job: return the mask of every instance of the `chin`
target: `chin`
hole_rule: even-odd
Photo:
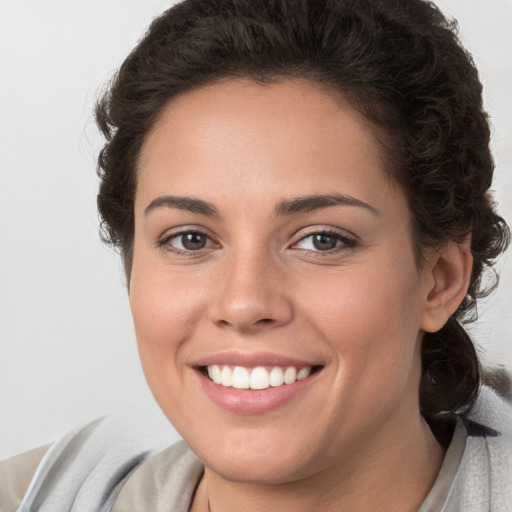
[[[264,485],[283,484],[296,481],[306,476],[302,470],[303,465],[299,461],[292,459],[284,459],[275,454],[272,456],[243,457],[239,455],[233,456],[225,454],[220,455],[211,457],[212,461],[210,465],[209,460],[204,461],[205,465],[211,470],[226,480],[234,482],[240,482]],[[311,467],[307,469],[311,472]]]
[[[311,444],[297,439],[284,431],[284,435],[270,436],[268,432],[259,435],[254,432],[249,432],[245,437],[238,432],[219,439],[212,437],[206,442],[190,443],[189,446],[209,469],[229,481],[246,482],[257,484],[274,484],[287,483],[297,480],[306,476],[306,472],[311,472],[314,466],[312,453],[307,453],[305,449],[311,450]]]

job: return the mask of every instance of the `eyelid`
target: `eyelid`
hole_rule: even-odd
[[[359,244],[359,238],[355,235],[346,231],[331,227],[311,226],[300,230],[294,237],[295,241],[289,246],[298,250],[302,250],[306,252],[332,254],[340,250],[353,249]],[[166,230],[163,234],[158,237],[155,245],[159,248],[165,248],[170,245],[170,241],[174,238],[193,233],[205,236],[208,240],[208,245],[203,248],[195,250],[185,250],[174,247],[167,247],[168,251],[178,254],[184,254],[191,255],[220,247],[221,245],[209,231],[201,226],[193,225],[189,226],[185,225]],[[324,251],[320,250],[302,249],[295,247],[301,242],[315,235],[327,235],[332,236],[341,242],[336,247]]]
[[[359,239],[356,235],[330,227],[310,227],[299,231],[296,236],[296,241],[292,243],[292,248],[296,247],[299,243],[315,235],[328,235],[336,238],[342,243],[331,250],[322,251],[320,250],[315,250],[301,249],[310,252],[331,254],[337,251],[345,249],[354,249],[359,243]]]
[[[182,254],[191,255],[211,249],[220,245],[210,233],[207,229],[197,226],[180,226],[167,230],[157,238],[156,245],[157,247],[166,249],[177,254]],[[195,250],[184,250],[177,248],[173,248],[167,247],[172,239],[182,236],[187,234],[198,234],[207,237],[209,243],[207,247]]]

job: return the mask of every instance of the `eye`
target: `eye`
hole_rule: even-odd
[[[175,233],[166,237],[160,241],[158,245],[164,246],[170,250],[178,253],[193,252],[198,251],[212,247],[214,244],[210,237],[204,233],[197,231],[181,231],[183,232]]]
[[[347,248],[353,248],[356,244],[355,240],[339,233],[323,231],[324,232],[315,232],[304,237],[297,242],[294,247],[300,249],[309,251],[322,252],[335,251],[336,249]]]

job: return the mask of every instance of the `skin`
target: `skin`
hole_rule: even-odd
[[[192,505],[192,511],[246,511],[417,510],[434,482],[444,453],[419,411],[418,393],[421,371],[420,348],[422,332],[438,330],[463,299],[472,262],[466,245],[447,243],[442,250],[425,253],[425,265],[417,266],[412,248],[409,207],[399,188],[390,181],[372,127],[338,95],[302,81],[293,80],[261,86],[249,80],[225,81],[182,94],[167,105],[147,138],[140,159],[135,206],[134,254],[129,293],[141,360],[150,388],[165,414],[203,462],[206,470]],[[239,414],[221,409],[203,392],[194,362],[209,355],[234,350],[240,353],[270,352],[323,366],[301,393],[274,410],[259,414]],[[275,208],[284,201],[315,195],[341,194],[369,205],[341,204],[278,215]],[[193,198],[208,202],[218,211],[216,216],[160,201],[165,196]],[[197,251],[184,251],[177,233],[188,230],[205,233],[206,246]],[[312,244],[312,233],[334,231],[335,249],[320,250]]]

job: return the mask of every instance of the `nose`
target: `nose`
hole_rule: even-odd
[[[294,313],[291,300],[285,286],[282,270],[277,263],[269,257],[265,257],[260,254],[242,254],[225,262],[225,267],[218,281],[218,287],[210,304],[209,313],[210,320],[222,328],[230,327],[238,332],[253,333],[266,329],[285,325],[291,321]]]

